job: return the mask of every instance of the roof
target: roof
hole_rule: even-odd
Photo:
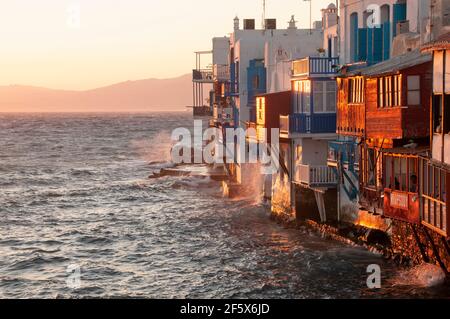
[[[423,45],[421,51],[424,52],[431,52],[435,50],[445,50],[450,49],[450,32],[447,33],[442,35],[436,40]]]
[[[432,56],[429,54],[422,54],[418,49],[399,56],[394,57],[390,59],[365,68],[361,68],[351,71],[346,74],[349,76],[354,76],[361,75],[369,77],[395,73],[402,70],[410,68],[414,66],[433,61],[432,60]]]
[[[415,148],[398,147],[396,148],[382,149],[382,152],[385,153],[389,154],[408,155],[417,156],[424,155],[430,150],[428,146],[419,146]]]
[[[286,95],[291,94],[291,90],[285,90],[287,91],[282,91],[266,93],[255,94],[255,97],[264,97],[278,95]]]

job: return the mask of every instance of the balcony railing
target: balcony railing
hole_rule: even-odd
[[[363,136],[365,129],[365,104],[346,104],[344,105],[338,105],[337,118],[337,130],[340,135],[354,136],[358,137]]]
[[[229,81],[230,79],[230,67],[227,65],[223,65],[215,64],[213,67],[213,79],[217,81]]]
[[[195,70],[194,68],[193,73],[193,80],[194,82],[205,83],[213,83],[213,70],[211,69]]]
[[[197,106],[193,107],[193,116],[201,116],[199,117],[208,116],[212,116],[213,114],[213,110],[208,106]]]
[[[308,186],[313,187],[333,187],[337,185],[337,177],[333,169],[327,166],[298,165],[296,168],[294,182]]]
[[[339,58],[335,57],[331,58],[327,57],[309,57],[299,60],[293,61],[292,66],[292,76],[317,75],[332,75],[337,73],[337,69],[336,67],[339,63]]]
[[[315,114],[311,115],[303,114],[292,114],[288,116],[280,116],[280,132],[283,134],[292,134],[296,133],[303,134],[317,134],[336,133],[336,113],[324,113],[322,114]]]

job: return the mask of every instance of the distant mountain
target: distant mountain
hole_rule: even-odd
[[[0,111],[29,112],[124,112],[167,111],[186,110],[186,106],[192,104],[192,92],[191,75],[187,74],[176,78],[164,79],[149,79],[124,82],[91,90],[81,91],[56,90],[37,87],[16,85],[6,86],[0,86]]]

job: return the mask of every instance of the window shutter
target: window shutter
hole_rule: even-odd
[[[367,59],[367,28],[362,28],[358,30],[358,61],[366,61]]]
[[[393,32],[394,38],[397,34],[397,26],[398,22],[406,20],[406,12],[407,6],[406,8],[406,3],[401,3],[399,4],[394,4],[393,7]]]
[[[367,61],[370,66],[371,63],[372,65],[374,60],[373,57],[373,28],[368,28],[367,31]]]
[[[388,60],[390,57],[390,22],[385,22],[382,27],[383,29],[383,60]]]
[[[374,63],[378,63],[382,61],[383,57],[383,32],[381,27],[379,28],[374,28],[373,31],[374,35],[373,36],[373,61]]]

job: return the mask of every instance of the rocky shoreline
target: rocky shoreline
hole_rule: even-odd
[[[406,254],[393,245],[392,240],[385,232],[349,223],[342,223],[335,222],[321,223],[311,220],[303,220],[291,219],[285,215],[270,213],[270,219],[286,228],[297,229],[306,229],[325,239],[341,242],[348,245],[356,247],[361,247],[371,252],[379,255],[387,260],[391,260],[401,267],[410,268],[425,263],[421,255],[415,254]],[[439,266],[439,263],[431,258],[428,262]],[[450,280],[447,273],[447,281]]]

